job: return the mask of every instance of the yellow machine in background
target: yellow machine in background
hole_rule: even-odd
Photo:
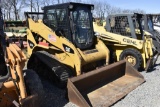
[[[145,70],[149,70],[147,69],[152,66],[152,61],[154,56],[153,45],[152,41],[151,34],[147,32],[144,32],[141,27],[142,27],[139,23],[139,16],[135,14],[115,14],[117,15],[112,15],[108,16],[107,20],[107,24],[103,23],[103,26],[99,26],[94,22],[93,21],[94,30],[95,32],[99,32],[99,33],[101,40],[103,40],[106,45],[110,50],[111,56],[111,62],[117,61],[125,59],[129,62],[137,69],[141,68],[145,68]],[[137,23],[138,28],[135,28],[135,27]]]
[[[85,107],[89,105],[92,106],[96,106],[96,101],[92,99],[94,96],[98,99],[100,97],[111,98],[109,97],[113,95],[114,100],[113,100],[108,103],[103,102],[99,102],[97,106],[101,106],[105,103],[106,107],[107,106],[111,105],[123,97],[128,93],[134,89],[145,81],[142,75],[127,63],[124,61],[116,63],[110,66],[109,63],[110,52],[104,43],[98,38],[94,36],[92,20],[92,15],[91,11],[95,6],[88,4],[75,3],[72,2],[68,3],[53,5],[44,7],[44,13],[28,12],[25,13],[28,25],[27,33],[28,49],[28,53],[30,56],[27,67],[36,71],[39,75],[48,79],[54,82],[57,86],[61,87],[65,87],[68,79],[68,86],[67,84],[69,100],[79,106]],[[31,16],[38,16],[43,14],[43,19],[36,20],[36,18],[31,18]],[[95,92],[102,92],[102,89],[105,95],[101,94],[92,93],[88,92],[91,90]],[[115,91],[121,95],[118,97],[115,96]],[[85,98],[90,94],[92,97]],[[94,103],[89,104],[91,100]],[[132,78],[132,79],[128,81],[128,78]],[[74,76],[74,79],[70,78]]]

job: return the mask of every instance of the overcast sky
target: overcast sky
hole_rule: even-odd
[[[137,9],[141,9],[145,11],[147,13],[160,13],[160,0],[104,0],[107,1],[110,5],[118,7],[125,9],[134,9],[132,10]]]

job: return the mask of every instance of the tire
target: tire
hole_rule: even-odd
[[[130,62],[133,67],[138,70],[139,68],[140,70],[143,61],[141,53],[137,50],[132,48],[127,48],[129,49],[126,49],[122,52],[120,56],[120,60],[125,60],[123,59],[129,60],[127,61]],[[128,58],[131,57],[132,61],[129,61],[130,60],[125,58]]]
[[[41,104],[43,100],[43,98],[42,98],[44,95],[43,86],[39,77],[36,73],[35,71],[31,70],[27,69],[29,70],[24,70],[24,77],[27,93],[28,96],[34,95],[38,95],[38,97],[37,97],[38,99],[34,99],[34,101],[31,101],[29,105],[31,106],[29,107],[39,107]],[[25,107],[27,107],[27,105],[22,106]]]

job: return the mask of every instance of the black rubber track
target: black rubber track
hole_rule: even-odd
[[[42,51],[38,51],[40,52],[36,52],[32,54],[28,62],[27,67],[28,69],[32,69],[36,71],[39,75],[45,78],[50,80],[50,81],[55,83],[59,88],[65,88],[67,83],[68,78],[72,76],[73,76],[72,70],[63,64],[61,63],[55,58],[50,54],[48,52]]]

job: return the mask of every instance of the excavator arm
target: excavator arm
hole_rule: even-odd
[[[10,107],[14,105],[16,107],[21,107],[19,106],[28,107],[33,107],[33,103],[35,103],[35,98],[37,101],[37,95],[33,95],[35,94],[29,96],[26,90],[26,83],[24,79],[24,72],[22,71],[25,65],[26,60],[26,56],[25,55],[22,51],[16,44],[10,43],[8,41],[4,32],[4,31],[3,27],[4,23],[2,15],[1,8],[0,9],[0,100],[1,98],[0,105],[2,107]]]

